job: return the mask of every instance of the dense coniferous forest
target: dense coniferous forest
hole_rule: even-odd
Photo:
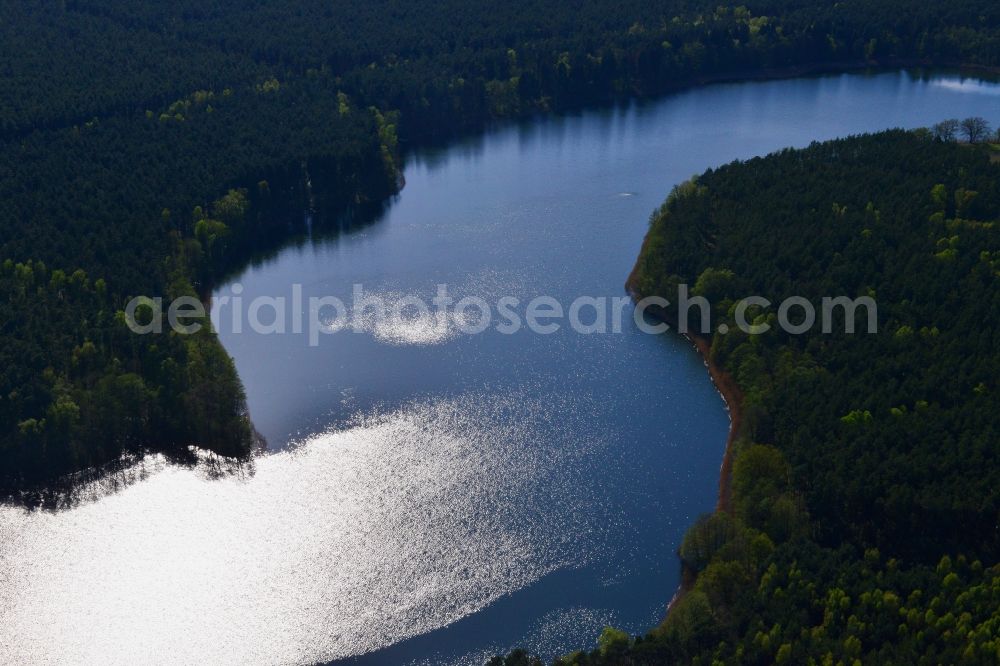
[[[990,0],[847,2],[749,0],[737,6],[699,0],[362,2],[190,0],[15,0],[4,4],[0,34],[0,488],[15,489],[150,450],[183,452],[192,443],[233,457],[248,454],[254,440],[236,370],[213,334],[136,336],[125,325],[124,305],[135,295],[202,296],[219,276],[298,230],[307,204],[334,212],[385,199],[401,186],[399,163],[406,144],[475,130],[495,120],[657,93],[710,80],[873,65],[938,64],[1000,67],[1000,6]],[[878,299],[880,335],[715,336],[711,358],[734,377],[744,395],[729,509],[693,526],[680,550],[684,568],[694,580],[661,627],[639,641],[608,629],[597,652],[567,658],[576,663],[711,663],[715,660],[778,663],[994,663],[1000,656],[1000,587],[996,451],[1000,250],[994,224],[1000,212],[998,169],[981,150],[913,134],[898,132],[828,143],[712,170],[678,191],[655,216],[633,288],[651,294],[686,280],[714,299],[719,320],[731,319],[731,300],[744,295],[871,295]]]
[[[689,284],[712,304],[711,362],[734,379],[742,396],[731,471],[731,499],[691,528],[678,551],[689,582],[662,625],[640,640],[606,629],[597,651],[567,656],[565,664],[755,663],[894,664],[995,663],[1000,657],[1000,470],[996,465],[1000,427],[996,406],[1000,365],[1000,164],[991,162],[988,148],[935,140],[929,132],[893,131],[818,144],[714,169],[677,188],[655,215],[630,286],[639,296],[659,294],[676,303],[678,284]],[[869,334],[863,308],[854,334],[845,332],[843,309],[827,334],[819,322],[807,333],[788,334],[777,324],[776,305],[790,296],[803,296],[819,308],[823,296],[873,297],[877,304],[878,334]],[[767,297],[773,308],[752,307],[745,321],[773,328],[753,336],[738,327],[735,303],[750,295]],[[520,663],[528,658],[520,652],[497,662]]]
[[[655,93],[716,78],[781,74],[799,69],[909,63],[1000,65],[1000,12],[994,2],[971,0],[932,6],[910,0],[870,4],[773,0],[728,7],[700,1],[524,2],[336,3],[302,0],[281,3],[212,1],[44,0],[6,3],[0,29],[0,262],[4,262],[4,332],[0,344],[0,487],[21,486],[116,459],[120,454],[200,445],[222,453],[246,453],[252,444],[237,376],[209,331],[193,342],[160,336],[124,337],[121,310],[135,294],[203,294],[218,276],[298,229],[308,181],[323,208],[331,211],[385,199],[399,188],[401,145],[478,128],[493,120]],[[104,438],[101,425],[115,413],[126,423],[122,436]],[[70,290],[55,276],[77,276]]]

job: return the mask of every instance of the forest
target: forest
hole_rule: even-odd
[[[893,131],[816,144],[710,170],[676,189],[651,219],[649,234],[629,286],[640,296],[674,296],[678,284],[690,284],[712,304],[713,320],[730,326],[709,336],[711,362],[734,379],[742,395],[730,478],[731,500],[690,528],[678,550],[687,583],[664,622],[647,636],[634,638],[613,629],[604,630],[597,650],[567,655],[559,664],[861,664],[995,663],[1000,657],[1000,471],[995,463],[1000,426],[996,405],[1000,367],[1000,171],[988,148],[935,138],[931,130]],[[776,303],[788,296],[872,296],[878,303],[878,333],[846,331],[842,321],[829,332],[787,333],[775,324],[775,311],[753,306],[749,320],[774,327],[754,336],[736,326],[736,302],[749,295],[761,295]],[[494,666],[537,662],[520,651],[494,661]]]
[[[15,489],[148,450],[183,452],[191,444],[226,454],[247,454],[253,443],[238,377],[210,330],[193,341],[158,336],[122,337],[120,312],[136,294],[205,294],[220,276],[300,230],[302,209],[314,205],[330,215],[384,200],[399,189],[406,146],[480,128],[493,121],[652,94],[717,79],[835,68],[905,64],[1000,65],[1000,8],[984,0],[930,6],[910,0],[880,3],[771,0],[726,7],[697,0],[472,3],[442,0],[417,5],[390,0],[362,3],[229,1],[19,0],[5,4],[0,41],[0,262],[5,262],[0,377],[0,488]],[[104,438],[102,428],[116,415],[122,421],[120,434]],[[79,276],[70,289],[54,276]]]

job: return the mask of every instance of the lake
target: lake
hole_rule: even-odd
[[[606,624],[641,634],[659,622],[680,578],[675,552],[688,525],[713,506],[729,418],[700,358],[682,337],[642,333],[624,301],[621,331],[580,333],[563,318],[554,333],[497,330],[498,310],[482,333],[467,333],[469,317],[427,315],[414,305],[395,318],[361,317],[342,329],[309,300],[329,296],[350,304],[356,289],[388,303],[430,301],[444,284],[452,297],[520,303],[547,296],[566,308],[581,296],[615,302],[638,252],[650,215],[674,185],[712,166],[818,140],[879,129],[928,125],[945,118],[982,115],[996,122],[1000,86],[948,73],[889,72],[714,85],[640,103],[508,125],[439,149],[410,152],[405,162],[406,187],[377,219],[297,240],[216,290],[212,300],[222,339],[242,376],[253,421],[270,446],[247,467],[219,477],[207,466],[179,467],[153,455],[128,472],[129,482],[113,490],[97,484],[83,503],[57,512],[0,506],[0,663],[130,663],[155,658],[178,663],[477,663],[519,645],[548,657],[593,644]],[[285,335],[233,331],[233,299],[300,298],[306,304],[298,322],[323,322],[313,345],[290,317]],[[590,324],[598,312],[583,307],[580,319]]]

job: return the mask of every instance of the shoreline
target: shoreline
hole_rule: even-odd
[[[687,333],[679,333],[676,329],[676,324],[666,311],[658,307],[652,307],[646,310],[664,323],[670,325],[675,335],[679,334],[693,346],[701,358],[716,390],[722,398],[729,416],[730,424],[720,469],[718,485],[718,493],[715,512],[732,513],[732,472],[735,442],[742,425],[742,393],[734,377],[727,371],[714,362],[711,356],[711,340],[703,336]],[[693,589],[698,575],[681,562],[681,579],[664,612],[664,621],[677,603],[689,592]],[[649,237],[648,232],[644,239],[636,261],[625,283],[625,290],[634,303],[642,298],[634,284],[638,276],[639,264],[647,247]]]
[[[915,68],[957,70],[959,74],[972,76],[981,75],[1000,76],[1000,66],[993,66],[963,63],[959,61],[947,62],[916,58],[890,58],[882,60],[851,60],[824,62],[818,62],[763,68],[754,70],[723,72],[697,77],[684,84],[678,85],[676,92],[712,84],[778,80],[829,74],[848,74],[866,70],[889,71],[910,69]],[[656,98],[655,94],[649,98]]]
[[[404,157],[410,152],[431,148],[442,148],[456,141],[480,136],[487,132],[508,126],[557,116],[609,108],[624,103],[656,102],[670,96],[713,85],[788,80],[805,77],[870,72],[889,72],[912,69],[955,70],[959,76],[976,78],[994,77],[1000,80],[1000,66],[973,64],[956,61],[938,61],[922,58],[887,58],[882,60],[866,60],[816,61],[807,63],[747,69],[737,69],[695,76],[668,83],[651,91],[632,90],[585,102],[575,103],[560,109],[535,108],[507,116],[484,119],[480,125],[465,128],[452,132],[419,134],[401,141],[401,152]]]
[[[661,307],[651,307],[646,311],[671,327],[675,334],[681,335],[698,351],[716,389],[722,398],[730,418],[730,426],[720,470],[719,488],[716,506],[716,511],[732,512],[732,495],[731,480],[733,449],[737,435],[742,425],[742,393],[734,377],[727,371],[714,362],[711,357],[711,340],[703,336],[676,331],[676,323]],[[639,262],[646,251],[649,235],[647,234],[643,241],[637,260],[630,273],[625,284],[625,291],[635,303],[642,298],[634,283],[638,276]]]
[[[710,342],[703,337],[685,333],[680,335],[689,341],[701,357],[716,390],[722,398],[730,419],[730,425],[720,469],[718,485],[718,494],[715,512],[732,513],[732,470],[734,455],[734,444],[742,423],[742,393],[731,374],[719,367],[711,358]],[[664,618],[669,614],[674,605],[693,589],[698,574],[681,564],[681,580],[677,590],[666,607]],[[672,326],[670,321],[662,312],[655,315]],[[630,293],[634,301],[636,296]]]

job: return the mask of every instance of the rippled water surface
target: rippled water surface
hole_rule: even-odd
[[[149,457],[114,491],[95,485],[74,508],[52,512],[0,506],[0,663],[174,663],[305,664],[345,659],[365,663],[480,663],[489,655],[520,644],[548,656],[592,644],[606,623],[640,633],[657,622],[677,583],[676,548],[685,527],[712,506],[728,419],[700,360],[682,339],[641,335],[627,317],[621,334],[460,332],[461,318],[408,317],[320,336],[317,348],[303,335],[236,334],[224,324],[220,333],[246,384],[251,413],[271,448],[247,467],[222,476]],[[648,103],[507,127],[444,149],[413,154],[406,163],[407,188],[379,220],[291,245],[216,291],[214,304],[221,322],[231,315],[221,297],[289,296],[298,283],[304,296],[338,296],[348,302],[357,282],[371,295],[432,297],[441,283],[455,296],[531,298],[548,294],[567,304],[579,295],[619,297],[652,211],[674,184],[713,165],[823,138],[976,114],[995,119],[998,86],[945,74],[926,77],[889,73],[712,86]]]

